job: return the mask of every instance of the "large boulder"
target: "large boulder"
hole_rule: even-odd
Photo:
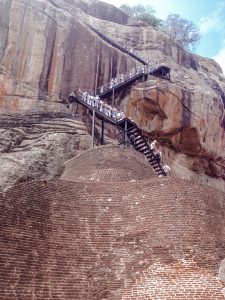
[[[35,179],[39,178],[44,179],[50,179],[59,177],[63,170],[65,161],[76,155],[82,150],[88,149],[90,145],[90,137],[87,133],[86,128],[82,122],[60,118],[61,119],[47,120],[36,123],[27,123],[26,120],[22,120],[17,117],[17,127],[13,123],[11,127],[0,128],[0,134],[1,138],[0,143],[0,163],[1,167],[0,186],[0,190],[5,191],[15,185],[16,183]]]
[[[126,25],[127,19],[119,9],[98,1],[72,0],[63,1],[59,0],[40,1],[34,0],[2,0],[0,4],[0,113],[4,120],[15,119],[20,115],[55,114],[56,117],[69,117],[69,112],[65,106],[69,93],[77,88],[90,91],[107,82],[112,78],[131,71],[138,67],[139,63],[130,56],[109,43],[102,37],[105,35],[120,45],[125,45],[155,63],[161,62],[171,68],[171,81],[158,81],[152,78],[146,85],[132,89],[131,95],[129,89],[124,89],[116,101],[116,105],[125,110],[129,116],[137,121],[138,125],[152,137],[159,139],[163,148],[175,170],[177,175],[182,176],[186,172],[186,178],[196,177],[201,181],[201,174],[204,174],[204,181],[225,190],[224,177],[224,128],[225,124],[224,109],[224,100],[225,80],[220,67],[212,60],[188,53],[164,32],[154,30],[151,26],[132,26]],[[111,99],[106,100],[111,103]],[[151,92],[146,91],[150,88]]]

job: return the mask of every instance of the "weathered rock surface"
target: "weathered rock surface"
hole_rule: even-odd
[[[220,264],[219,271],[219,275],[218,276],[220,280],[224,283],[225,283],[225,259],[223,259]]]
[[[89,148],[90,144],[90,138],[86,131],[86,127],[81,122],[65,119],[54,119],[54,121],[47,121],[31,125],[28,127],[21,127],[0,129],[0,134],[1,138],[0,143],[0,162],[1,168],[0,185],[0,189],[4,191],[8,189],[18,182],[37,179],[37,178],[48,179],[59,177],[61,175],[65,161],[79,153],[79,150],[83,150]]]
[[[176,84],[167,82],[163,80],[153,78],[144,84],[140,84],[132,88],[130,95],[124,103],[124,108],[129,116],[143,129],[147,132],[150,139],[156,138],[161,142],[164,155],[169,162],[175,174],[180,177],[190,178],[194,178],[207,183],[210,177],[214,177],[218,179],[209,181],[214,187],[218,186],[225,191],[225,135],[223,123],[224,117],[224,108],[222,100],[220,96],[209,93],[199,90],[194,93]]]
[[[20,115],[25,116],[31,114],[34,119],[47,119],[48,115],[59,117],[68,117],[69,113],[64,105],[70,92],[78,87],[84,90],[92,90],[101,85],[108,82],[111,78],[136,68],[139,63],[129,56],[106,42],[90,28],[88,24],[118,43],[125,44],[153,62],[162,62],[171,68],[171,74],[172,82],[157,82],[154,90],[154,80],[150,81],[151,94],[142,99],[142,91],[133,90],[131,96],[126,97],[128,90],[120,93],[121,98],[116,102],[119,106],[127,111],[130,117],[136,120],[140,126],[152,136],[159,138],[172,166],[178,176],[183,176],[186,172],[186,178],[193,177],[197,179],[202,178],[198,174],[206,174],[203,181],[206,182],[211,180],[208,176],[218,178],[220,188],[224,185],[224,128],[225,124],[224,109],[224,100],[225,80],[220,67],[212,60],[188,53],[180,47],[165,33],[154,30],[150,27],[128,26],[129,20],[121,11],[112,6],[99,1],[73,0],[62,1],[58,0],[41,1],[33,0],[0,0],[0,104],[1,124],[8,122],[12,125]],[[149,88],[147,83],[143,89]]]
[[[1,94],[0,101],[4,102],[0,106],[0,112],[5,101],[14,101],[20,97],[43,100],[59,101],[59,98],[67,99],[68,93],[78,86],[84,89],[92,89],[101,82],[109,80],[112,72],[112,59],[113,61],[113,69],[122,72],[129,70],[135,63],[132,59],[128,58],[124,55],[98,39],[95,34],[90,31],[85,24],[86,18],[81,19],[82,13],[76,6],[71,14],[65,11],[59,7],[59,1],[49,1],[43,2],[32,0],[24,0],[20,1],[14,0],[2,0],[0,13],[1,17],[1,28],[0,69]],[[114,71],[113,77],[116,75],[116,71]]]

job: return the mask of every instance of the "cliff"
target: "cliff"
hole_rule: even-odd
[[[0,299],[58,299],[62,300],[87,299],[133,299],[182,299],[223,300],[225,293],[225,265],[224,261],[225,243],[225,209],[224,197],[225,183],[224,95],[225,80],[220,68],[214,61],[186,52],[165,34],[143,24],[134,24],[119,10],[100,1],[78,0],[0,0],[0,227]],[[79,106],[67,107],[67,100],[69,93],[77,88],[84,90],[93,90],[117,76],[135,70],[140,63],[122,50],[116,44],[125,44],[155,64],[161,62],[171,68],[171,81],[149,76],[145,82],[137,82],[116,94],[115,104],[134,120],[149,140],[157,138],[165,160],[171,167],[171,176],[159,177],[140,153],[128,148],[111,145],[90,149],[90,117],[88,112]],[[113,127],[107,126],[108,143],[112,144]],[[112,98],[106,98],[107,103],[112,104]],[[95,131],[97,138],[99,134],[97,125]]]
[[[140,65],[135,59],[105,41],[101,35],[105,35],[115,42],[133,49],[154,63],[161,62],[171,68],[171,82],[151,78],[144,84],[135,85],[132,89],[124,90],[115,101],[150,137],[157,138],[160,142],[166,158],[172,166],[174,175],[187,178],[194,178],[225,190],[224,178],[225,160],[225,146],[224,129],[225,119],[224,110],[225,94],[225,80],[220,67],[212,60],[188,53],[180,47],[167,35],[148,26],[127,25],[131,23],[124,13],[112,6],[99,1],[88,1],[70,0],[66,1],[52,0],[47,1],[25,0],[1,0],[0,7],[0,103],[1,123],[6,127],[10,124],[14,126],[16,118],[33,120],[41,122],[43,118],[62,117],[70,118],[71,114],[65,106],[69,93],[78,87],[83,90],[93,90],[106,83],[112,78],[135,69]],[[98,30],[99,35],[93,29]]]

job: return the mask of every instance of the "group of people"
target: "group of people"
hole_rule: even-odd
[[[124,82],[125,81],[130,79],[136,75],[141,74],[151,73],[154,70],[159,66],[152,63],[150,63],[146,66],[143,66],[139,67],[135,70],[132,71],[128,74],[122,74],[117,78],[111,78],[111,80],[106,84],[99,87],[97,91],[101,94],[109,89],[111,89],[116,86]]]
[[[157,160],[162,166],[162,168],[166,175],[168,175],[171,169],[170,168],[168,165],[163,163],[163,160],[162,153],[159,149],[158,151],[157,144],[158,144],[156,140],[152,140],[154,141],[150,143],[150,148],[153,152]],[[163,175],[159,175],[160,177]]]
[[[82,97],[82,101],[87,102],[87,104],[98,110],[102,113],[118,122],[119,121],[125,118],[125,113],[122,111],[117,110],[116,108],[109,105],[101,100],[98,95],[96,96],[91,95],[87,92],[83,92]]]
[[[128,48],[125,44],[124,48],[127,53],[130,54],[134,55],[140,59],[145,62],[146,66],[149,66],[150,64],[148,57],[147,59],[141,55],[138,54],[135,50],[131,48],[132,49],[128,49]]]
[[[109,83],[106,84],[99,87],[97,91],[101,94],[109,89],[111,89],[116,86],[124,82],[129,79],[138,74],[146,73],[148,69],[146,67],[142,66],[143,67],[139,67],[135,70],[128,73],[130,74],[120,74],[118,78],[112,78]]]
[[[89,93],[86,91],[82,93],[82,101],[86,102],[87,104],[100,111],[100,112],[113,119],[117,122],[124,119],[126,117],[124,112],[122,111],[117,110],[116,108],[109,105],[101,100],[99,96],[94,96]],[[166,164],[163,163],[163,160],[162,153],[158,148],[158,144],[156,140],[153,140],[149,145],[158,163],[162,165],[162,168],[165,174],[168,175],[170,171],[170,167]],[[76,96],[73,92],[69,95],[72,96]],[[160,177],[164,175],[159,175]]]

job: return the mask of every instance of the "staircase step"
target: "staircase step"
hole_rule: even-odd
[[[146,153],[145,150],[143,153],[147,159],[149,159],[153,158],[150,153]]]
[[[135,146],[135,149],[139,151],[141,150],[145,150],[144,145],[141,146],[137,147],[139,146]]]
[[[146,152],[148,153],[145,153],[146,158],[147,158],[151,159],[154,158],[154,155],[150,152]]]
[[[159,164],[158,163],[154,163],[153,165],[152,163],[153,168],[158,168],[159,166]]]
[[[131,139],[136,140],[144,139],[142,138],[144,137],[140,136],[136,135],[138,136],[132,135],[129,136],[129,135],[127,136]]]
[[[133,141],[140,142],[144,142],[146,141],[142,138],[144,137],[138,137],[133,139],[135,140]]]
[[[144,142],[144,140],[140,139],[136,140],[138,139],[130,139],[133,143],[137,145]]]
[[[156,161],[154,157],[153,159],[149,159],[149,161],[150,163],[155,162],[156,164]]]
[[[152,164],[154,162],[152,161],[154,160],[150,159],[147,158],[149,163]]]
[[[143,152],[145,149],[144,145],[140,147],[135,146],[137,147],[134,148],[138,151],[139,151]]]
[[[145,144],[141,149],[143,153],[145,153],[147,149],[147,146]]]
[[[160,172],[161,170],[161,168],[155,168],[153,169],[157,172]]]
[[[142,152],[145,156],[146,146],[144,146],[142,150],[141,148],[139,151],[140,152]]]
[[[143,144],[147,145],[145,141],[142,139],[138,140],[139,141],[135,140],[137,141],[134,140],[134,143],[137,145]]]
[[[132,138],[135,140],[144,140],[143,137],[138,135],[139,136],[133,136]]]
[[[146,157],[150,163],[154,161],[154,158],[152,157],[147,157],[146,155]]]
[[[135,146],[138,147],[145,147],[147,150],[147,146],[145,142],[143,141],[139,143],[135,143]]]
[[[155,169],[160,167],[158,166],[160,165],[155,164],[151,166]]]
[[[136,129],[128,129],[127,132],[129,134],[134,134],[138,132],[139,131],[135,128]]]

